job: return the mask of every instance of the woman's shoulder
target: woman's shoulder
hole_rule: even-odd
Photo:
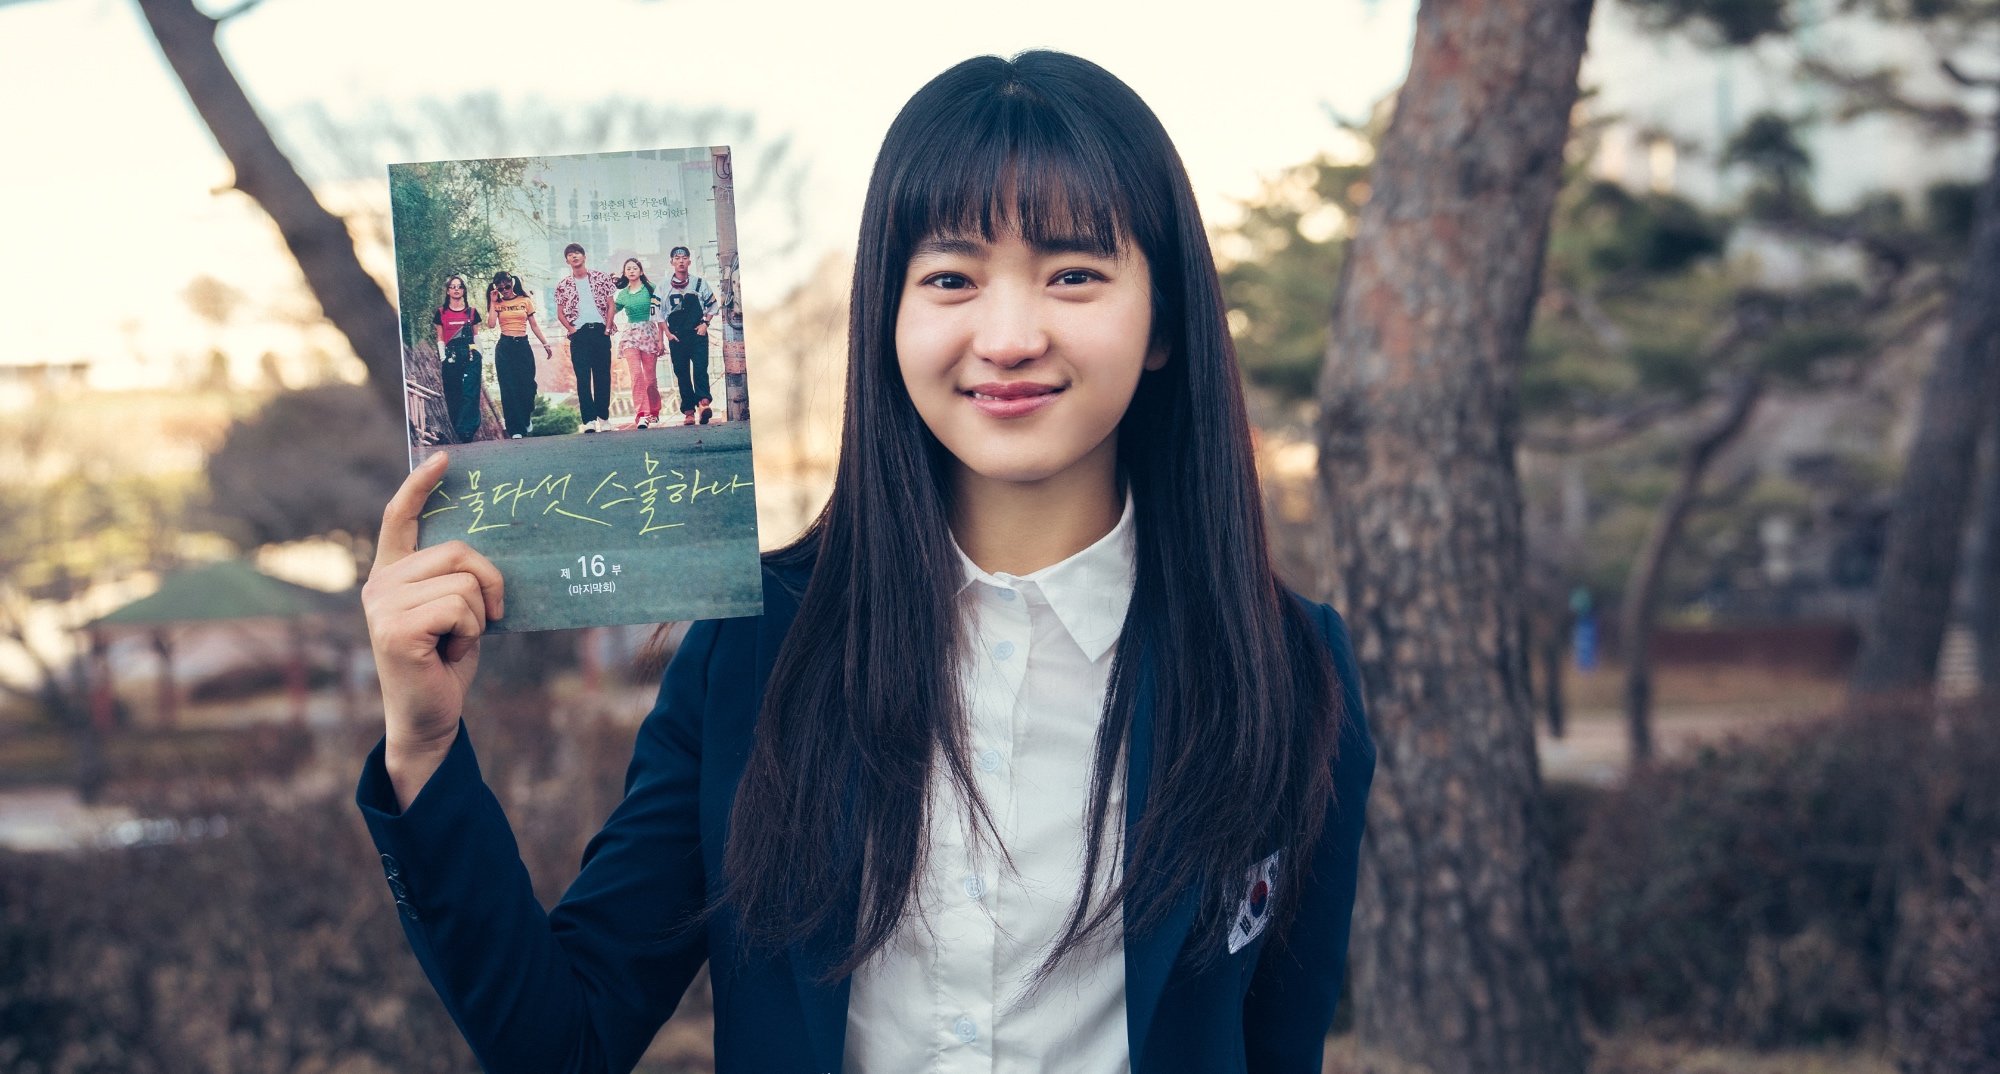
[[[1361,674],[1346,621],[1332,605],[1310,599],[1287,588],[1287,595],[1317,628],[1327,648],[1342,702],[1342,769],[1354,768],[1341,774],[1357,778],[1372,770],[1375,749],[1367,718]]]
[[[1288,587],[1284,591],[1288,597],[1320,631],[1329,648],[1334,650],[1337,659],[1343,653],[1351,654],[1351,645],[1345,620],[1331,604],[1314,600]]]
[[[688,636],[711,642],[725,649],[753,640],[760,635],[772,631],[781,636],[796,615],[812,570],[810,559],[801,560],[788,549],[762,554],[761,561],[762,609],[758,614],[696,621],[690,625]]]

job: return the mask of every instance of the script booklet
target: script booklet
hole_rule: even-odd
[[[422,509],[420,546],[462,539],[490,558],[505,576],[507,616],[487,629],[508,632],[756,615],[762,604],[730,150],[724,146],[593,154],[398,164],[389,168],[411,466],[445,450],[450,464]]]

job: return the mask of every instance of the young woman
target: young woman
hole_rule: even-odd
[[[531,330],[547,355],[550,347],[536,318],[536,305],[518,277],[503,270],[494,275],[488,290],[487,303],[492,319],[498,324],[500,336],[495,349],[496,375],[501,393],[504,430],[509,439],[521,439],[528,433],[536,390],[536,380],[533,352],[526,339]]]
[[[440,371],[442,391],[455,442],[469,442],[476,436],[480,421],[480,400],[483,389],[481,356],[473,348],[476,330],[482,319],[480,311],[469,303],[463,277],[455,274],[447,277],[443,302],[434,312],[433,320],[440,349]]]
[[[868,192],[855,271],[845,423],[832,499],[801,540],[767,558],[762,617],[696,623],[680,646],[636,745],[624,801],[589,847],[581,875],[551,914],[536,901],[497,803],[481,782],[461,711],[486,620],[504,613],[504,584],[492,564],[461,544],[414,551],[417,511],[442,462],[421,466],[386,510],[379,557],[365,593],[388,724],[357,792],[414,949],[481,1061],[494,1071],[630,1070],[705,960],[714,986],[717,1071],[1315,1072],[1341,987],[1365,798],[1374,766],[1350,646],[1338,615],[1286,591],[1269,564],[1243,399],[1214,267],[1186,175],[1159,121],[1125,85],[1085,60],[1036,52],[961,63],[920,90],[890,127]]]
[[[659,419],[662,404],[657,381],[657,362],[662,349],[655,290],[638,258],[628,258],[622,266],[623,285],[612,295],[616,311],[623,315],[625,323],[618,333],[618,346],[631,374],[636,428],[644,430]]]

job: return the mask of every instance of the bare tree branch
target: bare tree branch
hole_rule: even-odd
[[[1888,67],[1865,70],[1850,70],[1825,59],[1808,57],[1798,66],[1801,74],[1841,92],[1843,99],[1836,115],[1843,122],[1874,114],[1889,114],[1909,120],[1933,138],[1952,138],[1965,135],[1974,128],[1977,118],[1969,109],[1954,101],[1927,100],[1910,95],[1901,88],[1902,72]]]
[[[1648,401],[1619,412],[1591,419],[1589,423],[1561,431],[1530,430],[1523,433],[1520,444],[1524,450],[1559,455],[1593,451],[1614,445],[1653,428],[1665,420],[1691,412],[1702,400],[1697,399],[1657,399]]]
[[[1626,666],[1626,711],[1633,765],[1647,765],[1654,751],[1651,724],[1652,687],[1649,649],[1661,586],[1672,554],[1687,521],[1696,506],[1701,484],[1717,454],[1743,432],[1764,390],[1764,379],[1756,370],[1736,375],[1721,414],[1688,446],[1677,485],[1656,516],[1627,588],[1620,614],[1622,655]]]
[[[1566,454],[1599,449],[1613,445],[1650,429],[1667,419],[1688,413],[1704,403],[1705,395],[1691,398],[1662,398],[1641,403],[1616,413],[1591,419],[1588,423],[1560,431],[1525,430],[1519,443],[1527,450],[1553,454]],[[1704,367],[1730,364],[1737,350],[1757,335],[1746,313],[1740,311],[1704,343],[1698,363]],[[1572,297],[1580,300],[1583,296],[1570,292]]]
[[[66,707],[71,703],[64,695],[64,684],[60,670],[29,640],[27,626],[14,602],[0,599],[0,642],[8,645],[21,654],[31,663],[39,685],[31,690],[0,679],[0,690],[38,705]],[[47,715],[59,718],[60,712],[50,711]]]
[[[247,13],[261,4],[264,0],[239,0],[238,3],[223,11],[211,16],[216,23],[220,24],[239,16]]]
[[[345,222],[325,209],[278,145],[223,58],[215,39],[217,20],[200,12],[190,0],[137,0],[169,65],[235,171],[234,186],[252,198],[274,221],[328,319],[343,334],[368,370],[372,389],[392,414],[402,412],[401,352],[395,310],[379,283],[361,266]]]
[[[1939,62],[1940,69],[1948,77],[1961,86],[1974,89],[1993,89],[2000,88],[2000,77],[1993,76],[1979,77],[1968,74],[1949,57],[1942,57]]]

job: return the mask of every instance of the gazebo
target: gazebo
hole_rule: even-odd
[[[172,665],[177,630],[194,625],[231,623],[247,630],[283,629],[289,642],[284,675],[295,721],[304,722],[306,698],[306,623],[354,609],[353,594],[333,594],[277,579],[240,560],[223,560],[167,574],[157,592],[122,607],[88,624],[92,657],[92,716],[100,728],[108,731],[111,720],[110,678],[102,664],[109,637],[116,632],[147,633],[160,660],[157,693],[158,717],[162,726],[172,727],[178,719],[178,689]]]

